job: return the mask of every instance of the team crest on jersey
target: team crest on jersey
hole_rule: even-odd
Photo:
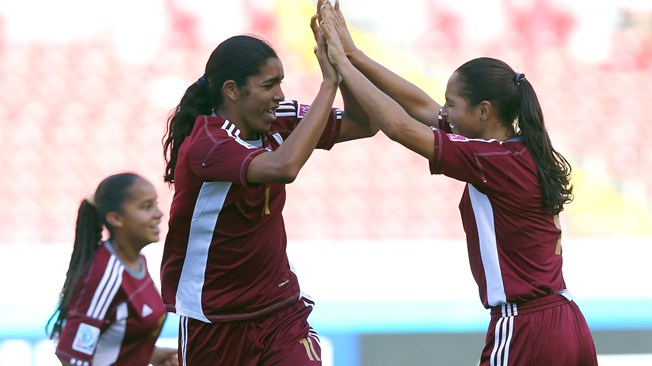
[[[470,140],[466,137],[461,135],[448,133],[450,134],[447,134],[449,140],[454,141],[463,142],[468,141]]]
[[[305,104],[299,104],[298,113],[297,117],[300,118],[304,118],[307,113],[309,109],[310,106]]]
[[[93,355],[100,333],[100,329],[94,326],[83,323],[80,323],[78,330],[72,344],[72,349],[88,355]]]

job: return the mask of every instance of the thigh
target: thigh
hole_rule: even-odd
[[[268,335],[265,339],[265,348],[263,357],[259,365],[270,366],[318,366],[322,364],[321,359],[321,350],[320,341],[316,331],[310,326],[307,320],[313,305],[310,301],[305,301],[302,299],[292,306],[280,311],[274,316],[267,319],[264,324],[265,328],[269,330]]]
[[[566,366],[590,366],[597,365],[597,358],[591,335],[587,325],[580,311],[572,301],[565,304],[540,311],[522,315],[492,319],[487,335],[486,344],[481,357],[481,365],[512,366],[520,365],[535,366],[546,366],[551,365]]]
[[[248,330],[255,327],[251,322],[213,323],[206,323],[182,316],[180,320],[179,333],[179,365],[184,366],[193,366],[197,365],[208,366],[256,366],[259,362],[262,353],[260,345],[250,337]]]

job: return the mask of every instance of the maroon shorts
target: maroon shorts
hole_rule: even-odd
[[[481,366],[511,366],[516,365],[539,366],[590,366],[597,365],[597,356],[593,340],[589,329],[584,317],[576,304],[559,294],[555,294],[519,304],[508,304],[491,308],[491,320],[487,334],[486,343],[481,356]]]
[[[321,365],[321,350],[318,335],[310,326],[307,320],[314,304],[303,298],[289,306],[261,317],[250,320],[220,323],[207,323],[181,315],[179,327],[179,365],[184,366],[253,366],[260,365],[271,366],[276,365],[316,366]]]

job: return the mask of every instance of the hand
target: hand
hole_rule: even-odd
[[[333,65],[331,63],[329,59],[326,40],[321,28],[318,24],[318,15],[313,15],[311,19],[311,28],[315,39],[317,43],[317,45],[314,50],[318,60],[325,81],[329,80],[339,84],[339,76]]]
[[[150,363],[155,366],[179,366],[178,358],[177,349],[159,347],[155,347],[155,348],[150,360]]]
[[[344,17],[341,11],[340,6],[340,1],[336,0],[334,7],[334,24],[346,55],[349,56],[355,52],[357,48],[353,40],[349,31]]]
[[[338,21],[336,11],[328,1],[324,1],[320,7],[318,14],[319,24],[318,31],[322,34],[325,39],[328,58],[333,65],[337,67],[339,63],[346,59],[346,54],[338,33],[336,24]],[[313,27],[313,33],[316,31]]]

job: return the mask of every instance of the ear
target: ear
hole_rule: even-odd
[[[108,212],[106,216],[106,220],[107,224],[114,228],[118,228],[122,227],[123,223],[123,219],[122,218],[118,213],[114,212]]]
[[[234,101],[238,100],[239,96],[239,89],[235,81],[233,80],[228,80],[223,83],[222,88],[225,98],[227,98],[233,101]]]
[[[485,120],[489,119],[490,116],[493,111],[492,104],[488,101],[484,100],[479,104],[479,108],[478,110],[480,119],[484,121]]]

